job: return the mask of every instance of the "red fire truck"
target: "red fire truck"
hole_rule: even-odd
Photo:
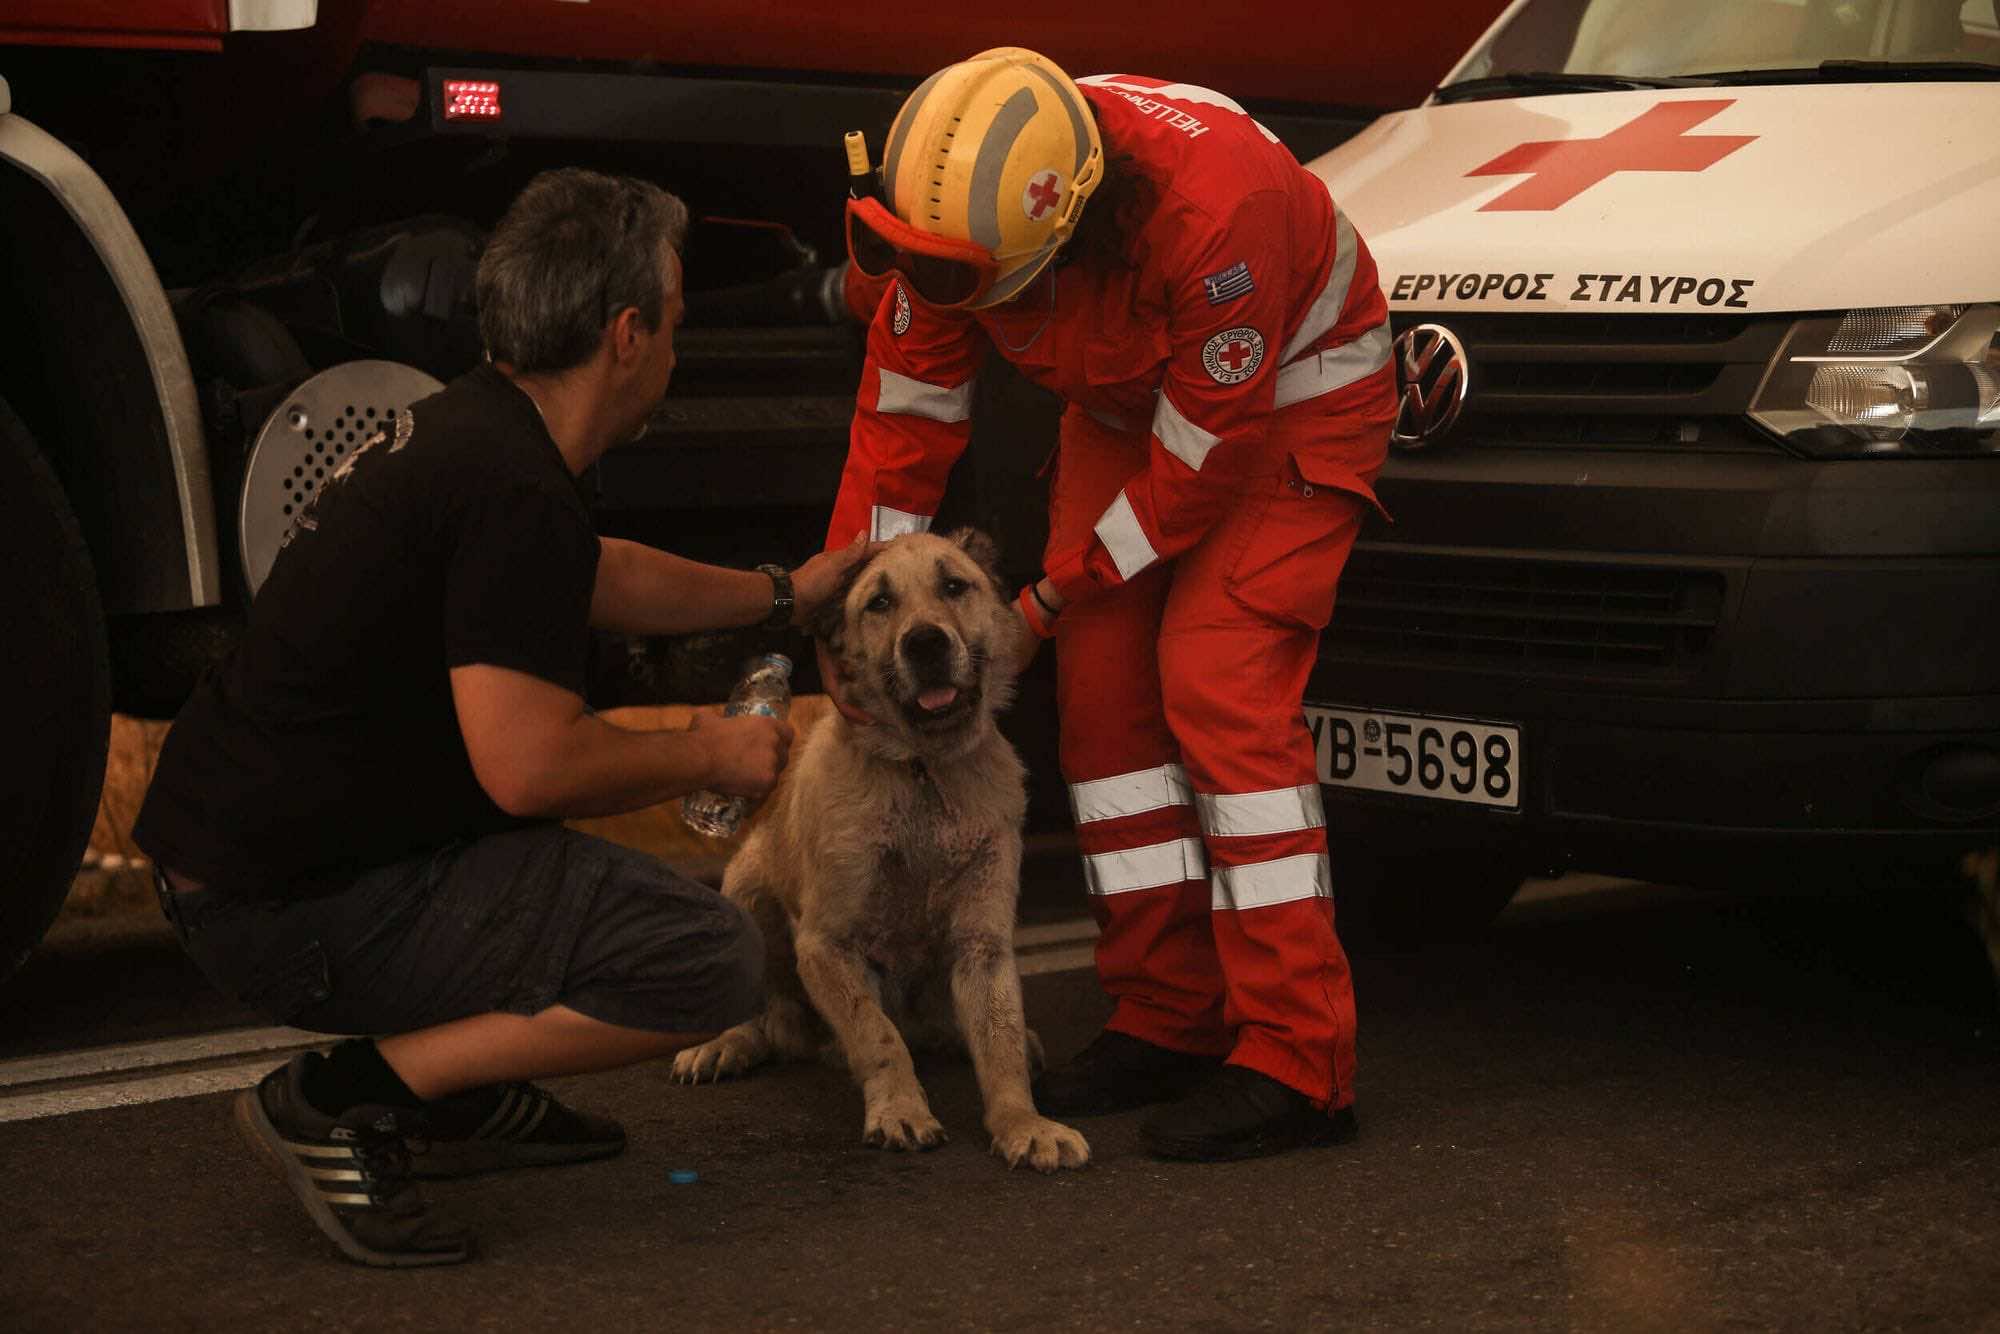
[[[53,918],[75,871],[101,787],[110,712],[170,717],[200,671],[228,647],[294,511],[367,425],[468,367],[479,356],[470,283],[484,228],[536,169],[570,162],[651,175],[685,196],[699,217],[688,261],[693,304],[674,393],[647,437],[606,459],[593,480],[602,525],[712,559],[802,556],[817,542],[839,470],[859,358],[835,303],[845,129],[881,136],[903,95],[928,71],[987,45],[1034,44],[1073,70],[1165,73],[1237,95],[1306,159],[1344,139],[1383,109],[1415,103],[1500,6],[1497,0],[1439,0],[1418,21],[1370,6],[1302,6],[1297,16],[1227,7],[1027,3],[985,13],[809,3],[630,0],[10,0],[0,23],[0,529],[0,739],[7,795],[0,818],[0,978],[22,959]],[[1004,530],[1036,519],[1021,450],[981,450],[976,439],[953,502]],[[1031,390],[1001,382],[982,411],[1012,434],[1053,420]],[[684,687],[671,660],[648,666],[657,689]],[[1031,562],[1038,544],[1030,531],[1014,552]]]

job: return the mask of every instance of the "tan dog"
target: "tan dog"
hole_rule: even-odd
[[[853,677],[852,702],[877,720],[865,728],[831,712],[804,734],[764,818],[726,869],[723,892],[753,913],[766,938],[768,1004],[762,1015],[676,1057],[673,1077],[691,1083],[740,1074],[767,1060],[818,1054],[829,1032],[863,1093],[866,1142],[902,1150],[937,1147],[947,1139],[916,1077],[910,1047],[966,1050],[975,1065],[995,1154],[1046,1171],[1086,1164],[1090,1152],[1083,1135],[1038,1115],[1029,1092],[1030,1060],[1040,1061],[1039,1045],[1025,1026],[1013,946],[1025,795],[1023,766],[993,721],[1011,695],[1019,650],[1016,616],[1002,594],[991,542],[964,529],[948,537],[917,533],[895,540],[865,565],[816,629]]]

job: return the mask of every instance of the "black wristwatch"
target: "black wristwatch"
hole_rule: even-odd
[[[773,587],[773,604],[771,613],[764,624],[768,628],[783,628],[791,625],[795,604],[794,592],[790,574],[783,567],[773,563],[765,563],[755,568],[770,577]]]

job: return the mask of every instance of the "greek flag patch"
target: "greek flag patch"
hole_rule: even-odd
[[[1217,305],[1232,301],[1248,294],[1254,290],[1254,282],[1246,262],[1239,262],[1230,268],[1202,279],[1209,303]]]

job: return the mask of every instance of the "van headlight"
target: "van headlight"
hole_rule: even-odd
[[[1797,321],[1773,358],[1749,415],[1795,450],[1816,457],[1918,457],[2000,453],[2000,303],[1863,309]]]

